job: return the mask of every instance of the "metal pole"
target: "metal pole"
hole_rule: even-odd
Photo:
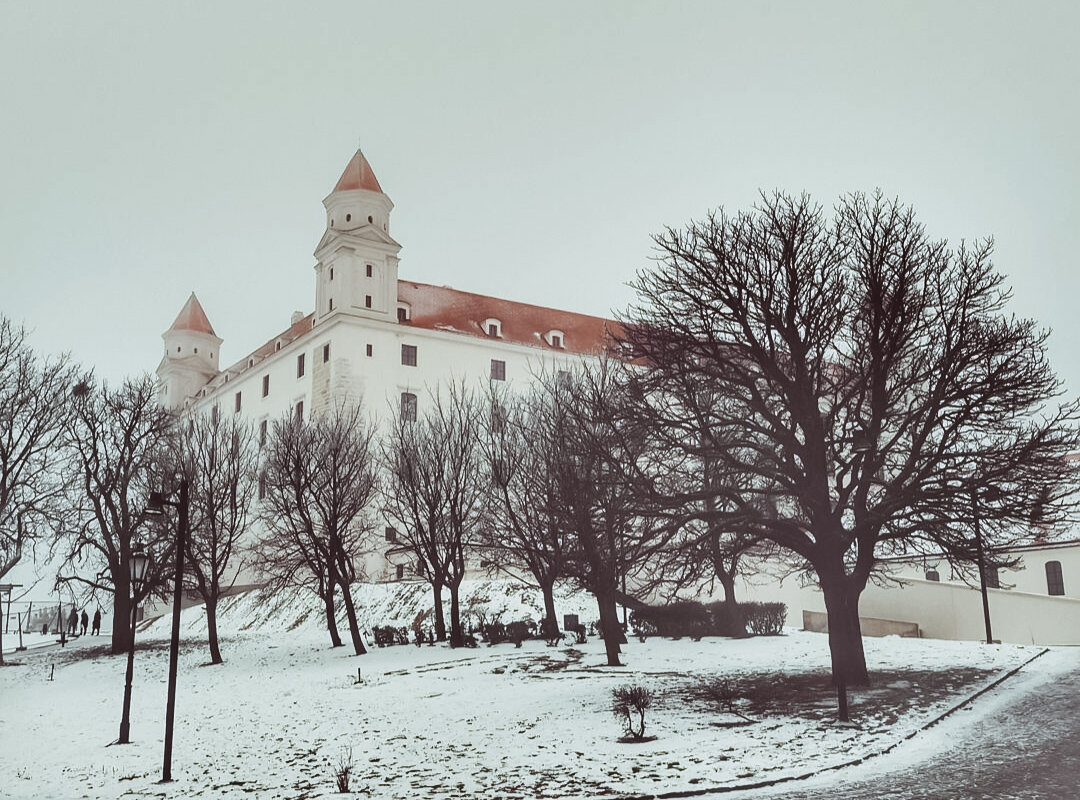
[[[986,569],[984,547],[981,532],[980,521],[975,490],[973,489],[971,495],[974,529],[976,540],[977,557],[980,580],[980,587],[987,644],[993,644],[986,578]]]
[[[182,598],[183,570],[188,524],[188,484],[186,479],[181,481],[178,508],[178,524],[176,546],[176,569],[174,583],[173,614],[171,635],[169,673],[162,782],[171,782],[171,764],[174,724],[181,602]]]
[[[129,736],[130,728],[130,711],[133,671],[133,662],[135,647],[135,636],[137,605],[133,597],[131,604],[129,648],[127,662],[125,688],[122,715],[120,726],[118,744],[126,744],[130,742]]]

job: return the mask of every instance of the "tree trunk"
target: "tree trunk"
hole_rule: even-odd
[[[724,590],[724,610],[730,629],[730,635],[737,636],[742,636],[746,634],[745,624],[735,596],[735,582],[733,574],[729,574],[720,569],[715,569],[716,575]]]
[[[858,612],[858,593],[849,587],[846,577],[835,576],[827,578],[819,575],[828,616],[829,642],[834,682],[840,681],[849,686],[855,685],[864,686],[869,684]]]
[[[346,609],[349,625],[350,633],[354,649],[356,655],[363,655],[367,652],[364,646],[360,632],[354,604],[351,595],[349,583],[343,579],[339,579],[339,584],[343,594],[343,598]]]
[[[435,635],[436,641],[445,641],[447,637],[444,615],[441,600],[441,596],[443,585],[441,582],[433,582],[435,626]]]
[[[129,589],[126,584],[116,588],[113,594],[113,610],[111,644],[111,654],[125,653],[130,649],[132,632],[132,605],[128,593]],[[62,624],[66,625],[66,620],[62,620]]]
[[[221,664],[223,661],[220,651],[218,638],[216,614],[218,598],[214,596],[205,598],[205,609],[207,617],[208,633],[208,641],[211,657],[211,664]]]
[[[451,598],[450,617],[450,644],[451,648],[463,647],[464,643],[463,633],[460,620],[459,593],[459,582],[452,582],[449,585]]]
[[[553,638],[558,636],[560,631],[560,627],[557,620],[553,592],[553,581],[548,581],[541,584],[544,601],[545,611],[545,621],[547,628],[540,633],[546,638]]]
[[[332,643],[332,647],[339,647],[343,645],[338,631],[335,614],[334,596],[334,588],[332,583],[326,591],[322,595],[324,602],[327,625]]]
[[[622,666],[619,659],[621,632],[618,623],[614,592],[608,589],[598,591],[595,595],[597,600],[600,619],[601,634],[604,639],[608,666]]]

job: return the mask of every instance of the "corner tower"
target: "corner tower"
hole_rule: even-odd
[[[318,325],[337,313],[396,322],[397,314],[398,243],[389,235],[390,213],[394,204],[383,191],[368,161],[361,151],[357,150],[332,191],[323,201],[326,212],[326,230],[314,253],[317,260],[315,268],[317,278],[315,320]]]
[[[157,369],[156,373],[161,383],[161,404],[170,409],[181,409],[186,399],[194,394],[219,373],[220,347],[222,340],[215,333],[196,295],[192,293],[169,329],[162,335],[165,345],[165,354]]]

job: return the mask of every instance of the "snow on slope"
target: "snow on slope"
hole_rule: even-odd
[[[132,704],[132,745],[106,746],[116,738],[126,659],[105,654],[105,638],[82,637],[67,647],[21,653],[22,666],[0,669],[0,796],[16,798],[333,798],[335,765],[351,753],[354,787],[375,798],[567,798],[637,794],[730,785],[797,774],[879,750],[925,723],[961,696],[1038,652],[1035,648],[892,638],[866,641],[868,660],[884,685],[852,695],[858,729],[834,726],[828,696],[811,713],[791,714],[781,708],[751,714],[760,721],[745,727],[717,727],[729,717],[688,698],[687,691],[709,679],[824,675],[828,662],[827,638],[794,630],[779,638],[632,641],[625,647],[626,668],[605,668],[603,644],[595,638],[577,648],[548,648],[541,641],[457,651],[441,646],[375,648],[365,657],[329,647],[316,604],[299,597],[277,602],[254,593],[228,600],[221,619],[225,665],[208,667],[200,608],[184,612],[172,784],[159,785],[168,653],[168,619],[157,620],[139,633]],[[648,686],[658,698],[647,719],[655,742],[618,744],[619,726],[610,711],[612,687],[635,682]],[[408,624],[425,597],[425,586],[358,587],[357,596],[368,624]],[[505,621],[541,606],[537,596],[500,584],[470,586],[469,594],[505,606]],[[882,693],[919,694],[919,670],[930,670],[947,682],[947,691],[895,713]],[[567,593],[558,610],[593,619],[589,597]],[[1065,668],[1041,658],[1029,670]]]

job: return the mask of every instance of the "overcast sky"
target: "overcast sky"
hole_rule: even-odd
[[[400,277],[604,316],[632,300],[626,284],[651,258],[650,235],[723,206],[731,211],[752,205],[760,188],[806,191],[828,206],[844,191],[881,189],[915,206],[932,235],[955,240],[994,236],[997,264],[1015,288],[1014,311],[1052,328],[1051,357],[1072,391],[1080,391],[1077,246],[1080,164],[1078,114],[1080,3],[833,3],[669,2],[243,3],[7,2],[0,7],[0,311],[34,328],[34,344],[46,351],[68,350],[109,380],[156,367],[163,351],[160,336],[195,290],[223,342],[222,363],[231,363],[287,326],[292,310],[311,311],[314,299],[313,250],[325,226],[321,203],[359,143],[393,202],[391,233],[403,245]]]

